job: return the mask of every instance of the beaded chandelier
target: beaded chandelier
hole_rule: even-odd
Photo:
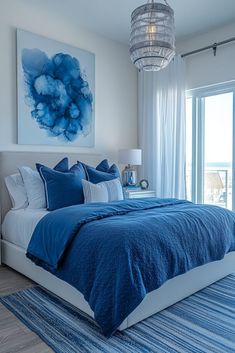
[[[174,57],[175,53],[175,38],[174,15],[174,11],[168,4],[166,0],[164,0],[166,4],[160,3],[155,3],[154,0],[150,0],[152,1],[135,9],[131,16],[130,54],[132,62],[139,70],[152,71],[158,71],[166,67]]]

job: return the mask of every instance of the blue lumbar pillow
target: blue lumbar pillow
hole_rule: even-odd
[[[87,179],[85,171],[81,163],[76,163],[70,170],[66,172],[62,172],[54,170],[44,166],[40,166],[40,174],[44,182],[46,195],[47,207],[48,210],[51,211],[61,208],[78,204],[82,204],[84,201],[82,182],[82,179]]]

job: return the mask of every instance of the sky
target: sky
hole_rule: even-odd
[[[205,163],[232,163],[232,138],[233,104],[233,93],[227,93],[218,95],[205,98]],[[187,116],[187,157],[188,163],[192,152],[191,147],[192,140],[191,127],[192,129],[191,120],[192,114],[191,99],[187,99],[187,104],[186,108]]]
[[[232,163],[232,138],[233,102],[233,93],[227,93],[215,96],[207,97],[205,99],[205,162],[228,162]]]

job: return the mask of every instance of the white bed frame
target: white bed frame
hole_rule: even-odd
[[[223,260],[210,263],[196,268],[184,274],[167,281],[163,286],[147,295],[141,303],[123,322],[118,329],[123,330],[148,317],[168,307],[232,273],[235,272],[235,252],[231,252],[225,256]],[[8,266],[23,274],[34,281],[65,300],[89,315],[94,318],[94,313],[84,299],[82,294],[73,287],[31,262],[25,255],[25,250],[15,245],[4,240],[1,240],[2,256],[2,262]],[[64,156],[63,154],[24,152],[0,152],[0,159],[1,181],[1,204],[2,208],[1,213],[3,217],[9,209],[10,205],[3,181],[4,176],[14,173],[18,165],[25,165],[32,166],[37,161],[49,165],[54,165],[58,160]],[[95,164],[101,159],[101,156],[95,155],[70,155],[73,162],[78,158],[88,163]]]

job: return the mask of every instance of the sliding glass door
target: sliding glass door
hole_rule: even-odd
[[[235,120],[235,83],[214,86],[206,89],[194,90],[189,92],[187,99],[186,109],[187,113],[187,198],[195,202],[211,204],[235,210],[234,193],[235,186],[234,181],[234,156],[235,136],[234,132]]]
[[[203,201],[206,203],[211,203],[232,209],[232,162],[233,130],[233,92],[210,96],[204,98],[205,112],[205,133],[204,156],[204,190]]]

